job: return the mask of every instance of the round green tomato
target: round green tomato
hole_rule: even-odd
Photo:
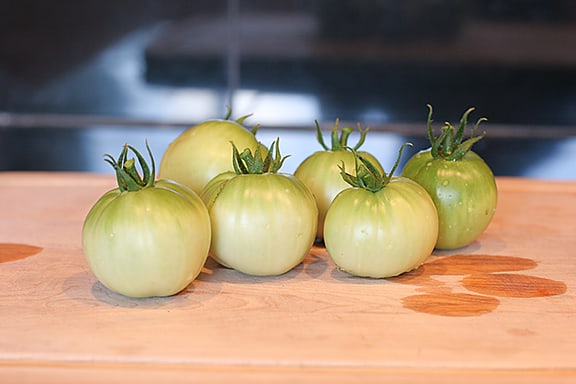
[[[308,157],[299,165],[294,174],[299,179],[308,187],[315,197],[318,208],[318,225],[316,237],[322,239],[326,213],[331,203],[338,193],[345,189],[350,188],[350,185],[344,181],[341,175],[339,166],[344,165],[346,170],[354,170],[355,166],[354,153],[342,150],[337,151],[318,151]],[[358,155],[366,158],[382,172],[385,172],[377,159],[372,155],[366,152],[358,152]]]
[[[187,186],[195,192],[200,194],[205,185],[214,177],[223,172],[233,170],[231,141],[239,148],[249,148],[254,151],[259,144],[253,134],[238,123],[230,120],[210,120],[189,128],[180,134],[167,148],[160,163],[159,178],[174,180]]]
[[[432,198],[437,208],[439,217],[439,231],[436,248],[441,249],[456,249],[470,244],[485,230],[491,221],[497,205],[497,188],[492,171],[482,158],[472,151],[468,151],[461,160],[455,160],[433,159],[431,152],[428,150],[417,153],[406,163],[402,175],[415,181],[425,188]]]
[[[393,177],[385,187],[376,192],[358,188],[348,188],[337,195],[327,212],[324,228],[324,241],[328,253],[340,269],[353,275],[362,277],[383,278],[395,276],[419,267],[430,255],[434,248],[438,232],[438,220],[436,208],[427,192],[416,183],[406,178]]]
[[[270,173],[237,175],[233,173],[224,173],[215,178],[205,187],[202,197],[208,207],[212,225],[212,235],[211,256],[222,265],[250,275],[265,276],[279,275],[289,271],[301,262],[307,255],[315,239],[317,220],[317,208],[313,195],[301,181],[291,175]]]
[[[210,218],[207,209],[199,196],[186,187],[168,180],[158,180],[155,185],[138,191],[128,191],[122,192],[118,189],[111,190],[102,196],[90,210],[84,222],[82,233],[83,251],[90,268],[101,283],[112,291],[131,297],[169,296],[178,293],[193,281],[200,273],[208,256],[211,236]]]

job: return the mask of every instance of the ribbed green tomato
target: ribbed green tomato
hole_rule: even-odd
[[[125,171],[133,169],[129,159],[127,167],[122,160],[114,167],[123,175],[119,175],[119,187],[104,194],[94,205],[86,216],[82,231],[82,241],[84,254],[91,270],[102,284],[112,291],[131,297],[169,296],[178,293],[191,283],[200,273],[208,256],[211,236],[210,218],[207,209],[199,196],[188,188],[172,181],[162,180],[153,181],[153,173],[149,174],[145,181],[136,186],[128,187],[123,178],[135,173]]]
[[[359,188],[351,188],[344,190],[336,196],[327,212],[324,229],[324,240],[327,251],[338,267],[342,270],[356,276],[378,278],[392,277],[417,268],[430,256],[436,242],[438,230],[438,219],[436,210],[430,197],[423,188],[411,180],[399,177],[390,179],[387,185],[375,192]]]
[[[342,128],[341,136],[338,138],[338,119],[332,130],[332,147],[328,148],[324,143],[318,122],[316,123],[317,131],[317,139],[324,149],[316,152],[306,158],[295,170],[294,175],[299,179],[308,187],[315,197],[318,208],[318,219],[317,238],[322,239],[326,213],[331,203],[337,194],[343,190],[351,186],[344,181],[340,173],[340,167],[343,163],[346,169],[353,169],[355,162],[353,153],[346,150],[347,140],[353,129],[346,127]],[[373,164],[383,173],[383,169],[379,162],[372,154],[360,150],[357,154],[367,159]],[[354,148],[355,151],[363,144],[368,129],[360,131],[361,135],[358,143]]]
[[[232,150],[229,142],[233,141],[238,147],[255,149],[259,145],[253,133],[244,128],[239,122],[228,120],[209,120],[189,128],[183,132],[169,145],[162,158],[159,171],[159,178],[171,179],[187,186],[195,192],[199,194],[207,183],[215,176],[226,171],[232,171]]]
[[[265,276],[279,275],[289,271],[301,262],[309,253],[315,238],[317,222],[317,208],[313,195],[303,183],[292,175],[277,173],[277,168],[271,171],[266,169],[258,173],[239,174],[230,172],[217,176],[206,186],[201,196],[209,210],[212,227],[212,242],[210,254],[216,261],[225,266],[250,275]]]
[[[483,233],[491,221],[495,212],[497,203],[497,188],[492,171],[479,155],[469,150],[460,160],[433,159],[430,150],[419,152],[406,163],[402,175],[415,181],[425,188],[431,196],[438,210],[439,220],[439,231],[436,249],[453,249],[465,246],[473,242],[479,235]]]
[[[463,134],[468,115],[474,108],[468,109],[461,118],[458,131],[454,135],[454,129],[451,124],[447,123],[442,127],[442,134],[436,138],[432,133],[431,124],[432,109],[429,105],[428,128],[432,148],[416,153],[406,164],[402,175],[411,179],[423,186],[432,198],[438,211],[439,219],[439,231],[436,248],[441,249],[456,249],[470,244],[482,234],[491,222],[497,206],[497,188],[494,176],[490,168],[479,155],[470,150],[471,146],[485,135],[474,136],[479,123],[485,118],[479,119],[474,128],[472,137],[463,142]]]
[[[335,198],[326,215],[326,221],[324,225],[324,243],[329,254],[340,269],[356,276],[380,278],[395,276],[419,267],[432,254],[438,233],[438,218],[434,204],[424,189],[414,182],[405,178],[392,178],[387,186],[376,193],[359,188],[350,188],[343,191]]]

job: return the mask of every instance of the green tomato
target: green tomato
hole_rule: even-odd
[[[231,172],[219,175],[209,182],[201,196],[209,210],[212,227],[212,241],[210,255],[221,264],[249,275],[264,276],[280,275],[289,271],[300,263],[308,254],[314,242],[317,225],[317,208],[313,195],[301,181],[289,174],[276,173],[278,167],[272,170],[262,169],[262,162],[256,166],[260,173],[252,173],[253,158],[239,167],[250,173]],[[272,161],[264,161],[267,167]]]
[[[438,232],[438,216],[434,205],[430,197],[422,187],[407,178],[390,178],[387,185],[375,192],[359,188],[347,188],[337,195],[327,212],[324,228],[324,241],[328,253],[340,269],[355,276],[378,278],[385,278],[395,276],[417,268],[429,257],[434,248]]]
[[[122,160],[118,163],[114,162],[119,180],[119,187],[104,194],[94,205],[86,216],[82,230],[82,241],[84,254],[90,268],[99,281],[110,290],[129,297],[143,297],[168,296],[178,293],[191,283],[200,273],[208,256],[211,236],[210,218],[207,209],[199,196],[188,188],[175,182],[166,180],[153,181],[153,172],[148,174],[143,182],[132,183],[129,177],[134,174],[133,164]]]
[[[266,276],[283,274],[302,262],[307,255],[315,239],[317,218],[317,210],[314,198],[305,185],[293,176],[286,174],[271,174],[237,175],[232,173],[225,176],[218,177],[208,184],[202,197],[208,206],[212,225],[212,235],[211,256],[222,265],[250,275]]]
[[[247,147],[255,150],[259,145],[253,133],[249,131],[238,122],[227,120],[210,120],[194,126],[184,131],[169,145],[162,158],[159,171],[159,178],[171,179],[187,186],[195,192],[199,194],[207,183],[215,176],[226,171],[232,171],[232,149],[230,143],[232,141],[241,148]]]
[[[428,127],[428,134],[432,145],[430,149],[417,153],[406,163],[402,175],[415,181],[425,188],[432,198],[438,211],[439,219],[439,231],[436,248],[441,249],[455,249],[469,245],[483,233],[493,218],[497,204],[497,188],[494,176],[491,170],[484,160],[470,149],[476,142],[483,138],[484,134],[476,136],[476,130],[479,124],[484,118],[479,119],[474,127],[472,136],[465,141],[463,137],[468,115],[474,108],[468,109],[461,118],[458,130],[454,133],[454,127],[449,123],[445,123],[439,136],[435,137],[432,131],[431,124],[432,108],[429,104]]]
[[[306,158],[295,170],[294,175],[299,179],[308,187],[315,197],[318,208],[318,225],[316,237],[322,239],[326,213],[331,203],[338,193],[351,186],[344,181],[340,173],[340,168],[343,164],[347,170],[354,168],[355,158],[353,153],[346,150],[348,137],[352,131],[351,128],[345,127],[342,129],[340,138],[338,135],[338,119],[332,129],[332,147],[330,148],[324,143],[318,122],[316,123],[317,129],[317,139],[324,149],[316,152]],[[356,153],[367,159],[373,164],[383,173],[383,168],[375,157],[371,153],[361,151]],[[353,148],[356,150],[363,144],[367,130],[360,130],[361,135],[358,144]]]
[[[439,231],[436,248],[441,249],[455,249],[468,245],[484,232],[491,221],[495,212],[497,203],[497,188],[492,171],[479,155],[469,150],[460,160],[433,159],[430,150],[417,153],[406,164],[402,174],[420,184],[431,196],[437,208],[439,217]]]
[[[337,151],[332,152],[326,151],[321,151],[313,154],[307,158],[299,165],[294,174],[299,179],[308,187],[315,197],[318,208],[318,221],[317,238],[322,240],[325,217],[329,207],[336,195],[345,189],[350,187],[341,177],[339,168],[343,163],[346,168],[353,168],[354,164],[354,156],[351,152]],[[382,169],[377,160],[371,154],[364,152],[360,152],[359,154],[376,163]]]

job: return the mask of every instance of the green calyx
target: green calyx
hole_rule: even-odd
[[[468,116],[476,108],[470,108],[462,115],[457,132],[449,122],[445,122],[441,129],[443,131],[436,137],[432,129],[432,106],[428,103],[429,112],[427,122],[428,135],[431,145],[431,154],[434,159],[440,158],[453,161],[461,159],[471,148],[478,141],[485,137],[485,132],[479,135],[476,134],[479,124],[483,121],[488,120],[484,117],[478,119],[473,128],[471,135],[468,139],[464,140],[464,133],[467,123]]]
[[[252,114],[248,114],[240,117],[238,119],[234,120],[237,124],[244,126],[244,121],[250,117],[252,116]],[[225,120],[230,120],[232,115],[232,110],[231,106],[227,106],[227,113],[225,117]],[[260,124],[257,124],[250,129],[250,132],[255,136],[260,127]]]
[[[233,153],[233,165],[235,173],[239,175],[246,174],[254,174],[277,173],[288,156],[282,157],[279,148],[279,139],[273,141],[264,157],[262,153],[262,146],[258,145],[253,153],[248,147],[241,152],[240,153],[232,141]]]
[[[347,150],[348,146],[347,142],[350,135],[354,130],[350,127],[343,127],[340,131],[339,126],[339,119],[336,119],[331,132],[331,149],[325,144],[320,126],[317,120],[315,120],[316,129],[317,135],[317,140],[323,148],[327,151],[343,151]],[[360,134],[360,137],[357,143],[352,149],[356,151],[361,147],[365,140],[368,128],[363,129],[358,122],[357,127]]]
[[[108,154],[105,154],[105,161],[109,163],[114,168],[119,188],[121,192],[130,191],[137,191],[154,185],[155,177],[155,165],[153,156],[147,141],[146,143],[146,147],[151,160],[151,167],[149,167],[143,156],[131,145],[125,144],[117,160]],[[133,152],[137,158],[142,172],[142,177],[138,172],[134,158],[128,159],[128,152],[129,150]]]
[[[382,173],[367,159],[358,154],[354,148],[348,148],[354,154],[355,166],[355,175],[346,172],[344,162],[339,167],[343,180],[353,187],[357,188],[361,188],[371,192],[377,192],[384,188],[388,184],[399,165],[402,154],[405,147],[413,144],[409,143],[404,143],[399,150],[398,156],[391,170],[387,175],[385,171]]]

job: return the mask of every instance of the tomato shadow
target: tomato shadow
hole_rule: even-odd
[[[323,265],[322,269],[322,273],[315,275],[317,277],[323,274],[328,274],[333,281],[351,284],[370,285],[383,285],[391,283],[394,277],[382,278],[378,278],[359,276],[353,275],[339,268],[331,258],[325,248],[319,247],[312,251],[316,251],[311,254],[317,257]],[[330,281],[327,278],[326,281]]]
[[[297,278],[301,274],[302,264],[300,264],[284,274],[271,276],[265,276],[251,275],[220,265],[216,265],[213,270],[213,278],[222,283],[243,284],[267,284],[277,282],[289,281]]]
[[[325,274],[329,267],[333,266],[333,262],[323,246],[319,246],[315,245],[310,251],[308,256],[303,262],[301,266],[302,272],[313,279],[321,278],[320,277]]]
[[[209,277],[213,273],[211,269],[204,268],[200,275],[185,288],[175,295],[163,297],[137,298],[131,298],[111,291],[99,282],[94,283],[92,289],[92,294],[100,303],[115,307],[152,309],[163,308],[198,307],[217,296],[221,290],[221,284]]]
[[[427,262],[417,268],[399,275],[388,278],[389,282],[406,285],[411,285],[411,286],[428,288],[428,289],[441,287],[445,286],[443,282],[433,278],[434,275],[443,274],[438,267],[433,271],[437,273],[432,273],[428,263],[432,262],[436,258],[432,257],[427,260]]]
[[[180,292],[174,295],[165,297],[137,298],[128,297],[112,291],[106,287],[88,270],[82,271],[69,276],[62,284],[63,290],[67,296],[83,304],[97,308],[103,305],[111,307],[147,309],[190,307],[200,306],[205,302],[213,298],[218,295],[221,289],[220,285],[216,282],[211,281],[207,283],[205,275],[212,273],[208,270],[204,269],[199,276]]]
[[[311,279],[316,279],[325,273],[329,265],[328,256],[324,254],[323,249],[318,247],[313,247],[302,262],[284,274],[272,276],[260,276],[250,275],[219,264],[214,259],[209,258],[206,265],[213,270],[214,278],[219,281],[240,284],[256,284],[288,281],[296,279],[300,280]]]
[[[337,282],[342,283],[361,285],[386,285],[391,283],[389,278],[377,278],[369,277],[355,276],[351,274],[340,269],[338,266],[334,265],[334,268],[331,270],[330,275],[333,280]]]

